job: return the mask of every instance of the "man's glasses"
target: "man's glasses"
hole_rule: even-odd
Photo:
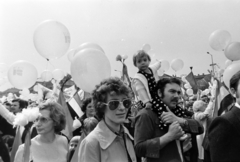
[[[114,110],[118,108],[120,103],[123,104],[124,107],[128,109],[129,108],[130,108],[132,104],[132,100],[130,99],[125,99],[121,101],[117,100],[112,100],[107,103],[103,103],[103,104],[108,105],[108,106],[110,110]]]
[[[48,118],[40,116],[33,122],[35,123],[40,122],[44,124],[53,119],[49,118]]]

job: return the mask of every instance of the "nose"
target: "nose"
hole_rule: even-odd
[[[126,109],[123,104],[124,103],[120,102],[118,108],[120,110],[125,110]]]

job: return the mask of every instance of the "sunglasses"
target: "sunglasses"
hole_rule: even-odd
[[[41,117],[39,117],[33,122],[35,123],[39,122],[44,124],[53,119],[49,118],[48,118],[40,116]]]
[[[114,110],[118,108],[120,104],[121,103],[124,107],[128,109],[129,108],[130,108],[132,104],[132,100],[130,99],[125,99],[121,101],[117,100],[112,100],[107,103],[102,103],[108,106],[110,110]]]

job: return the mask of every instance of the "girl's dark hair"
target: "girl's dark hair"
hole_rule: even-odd
[[[89,97],[84,99],[82,104],[81,109],[85,114],[86,110],[86,109],[89,103],[91,103],[92,99],[92,97]]]
[[[147,56],[148,60],[151,61],[151,58],[148,53],[147,54],[144,50],[141,50],[137,51],[137,53],[133,55],[133,62],[134,66],[136,66],[137,60],[137,59],[141,58],[145,56]]]

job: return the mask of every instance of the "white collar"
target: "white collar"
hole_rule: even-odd
[[[115,139],[118,136],[110,130],[107,126],[103,120],[102,121],[101,120],[97,126],[95,131],[97,131],[98,139],[97,139],[99,142],[102,149],[107,149]],[[133,138],[130,134],[128,130],[123,125],[123,130],[125,134],[127,134],[130,139],[133,140]]]

